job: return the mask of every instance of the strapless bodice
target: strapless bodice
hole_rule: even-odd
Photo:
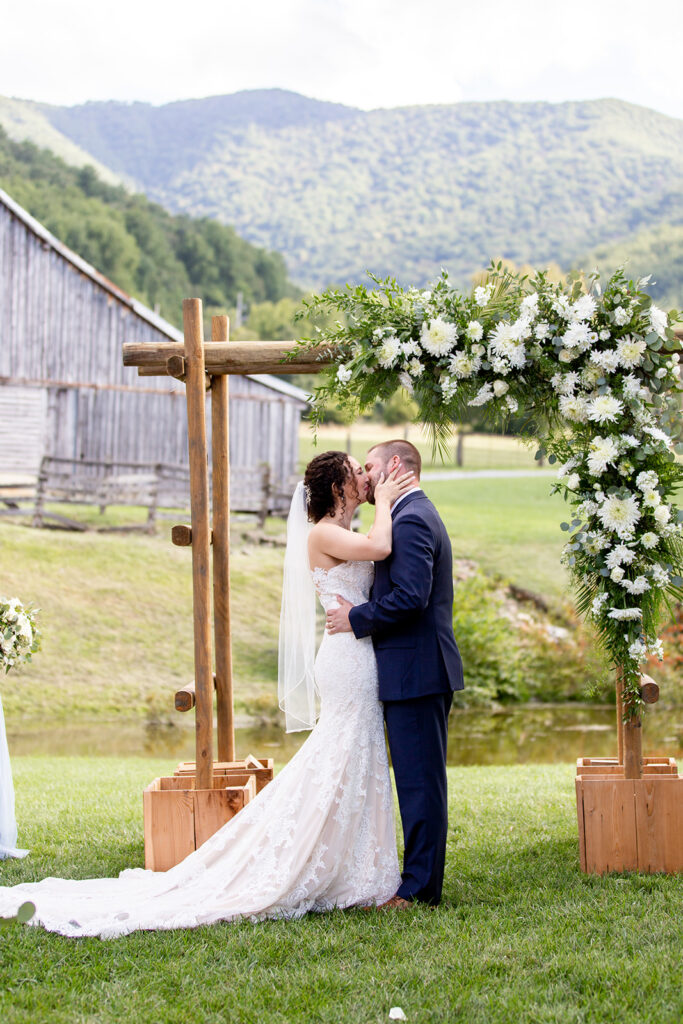
[[[336,597],[339,593],[354,605],[367,602],[374,577],[374,563],[369,561],[347,561],[328,569],[320,568],[312,569],[312,579],[322,605],[325,610],[332,605],[336,604]]]

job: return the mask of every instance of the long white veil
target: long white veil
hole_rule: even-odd
[[[285,712],[286,732],[292,732],[312,729],[316,723],[318,715],[314,674],[316,634],[316,597],[309,565],[307,542],[311,527],[307,515],[306,493],[303,483],[299,481],[293,496],[287,523],[287,544],[285,557],[279,639],[278,694],[280,708]]]

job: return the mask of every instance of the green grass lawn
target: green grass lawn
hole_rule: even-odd
[[[7,1024],[73,1024],[145,1021],[154,1024],[247,1024],[308,1022],[358,1024],[386,1022],[391,1006],[402,1006],[409,1022],[466,1022],[470,1024],[678,1024],[683,1013],[683,895],[680,878],[636,875],[586,877],[579,872],[574,792],[571,766],[449,769],[450,821],[444,904],[436,911],[420,909],[397,915],[339,912],[292,922],[220,925],[189,931],[135,934],[112,942],[66,939],[24,926],[0,930],[0,1019]],[[38,879],[48,874],[70,877],[105,876],[142,863],[141,792],[143,785],[169,765],[140,760],[16,758],[14,766],[21,843],[32,848],[27,860],[0,862],[3,885]]]

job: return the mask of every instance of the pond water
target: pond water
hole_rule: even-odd
[[[449,731],[448,760],[449,765],[485,765],[571,762],[580,756],[610,756],[616,753],[615,711],[613,707],[567,704],[563,705],[539,705],[510,709],[453,711]],[[191,726],[158,725],[124,720],[76,724],[46,722],[25,724],[8,722],[7,734],[11,755],[131,756],[168,757],[173,760],[194,760],[194,732]],[[660,754],[683,757],[683,708],[654,707],[646,712],[643,733],[644,754]],[[280,727],[270,726],[262,728],[240,729],[236,732],[237,756],[243,757],[250,753],[272,757],[279,763],[285,763],[305,740],[307,733],[286,735]]]

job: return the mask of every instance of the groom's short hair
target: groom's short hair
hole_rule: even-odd
[[[386,463],[394,456],[398,457],[406,470],[412,470],[419,479],[421,472],[421,457],[418,448],[410,442],[403,439],[397,439],[378,443],[370,448],[369,452],[379,453]]]

